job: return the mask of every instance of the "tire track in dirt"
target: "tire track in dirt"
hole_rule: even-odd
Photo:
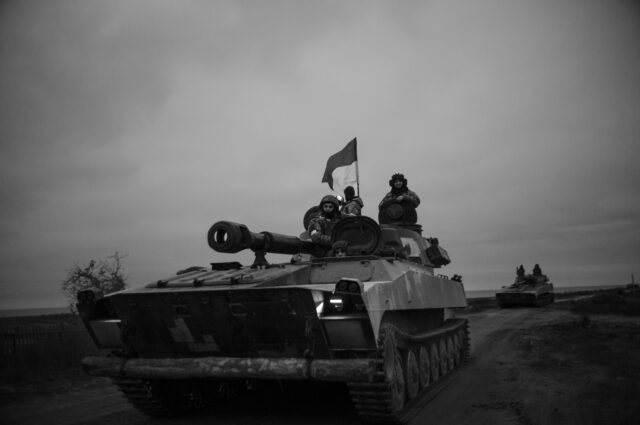
[[[455,380],[425,407],[412,423],[436,423],[440,425],[483,424],[546,424],[548,419],[553,414],[550,410],[549,395],[544,391],[545,383],[528,368],[522,368],[517,345],[518,333],[536,323],[548,321],[558,317],[558,312],[550,312],[545,309],[509,309],[507,310],[493,310],[469,315],[471,340],[471,360],[459,374]],[[538,409],[533,411],[527,407],[533,399]]]

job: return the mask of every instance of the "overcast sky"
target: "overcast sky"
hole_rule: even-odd
[[[205,242],[208,227],[222,218],[247,224],[253,230],[299,235],[305,211],[331,191],[321,181],[327,158],[357,136],[361,195],[365,204],[363,214],[377,217],[377,204],[389,188],[388,178],[400,171],[423,200],[417,214],[427,236],[438,236],[453,262],[439,272],[462,275],[467,289],[494,289],[512,281],[516,266],[539,264],[557,286],[624,284],[640,276],[640,9],[635,0],[315,1],[27,1],[0,2],[0,309],[65,306],[60,284],[70,266],[119,252],[127,255],[123,262],[132,287],[164,278],[184,267],[234,259],[212,251]]]

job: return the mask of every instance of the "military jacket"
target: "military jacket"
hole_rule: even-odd
[[[414,207],[417,207],[420,203],[420,199],[416,193],[408,189],[404,193],[396,194],[391,191],[387,193],[378,206],[380,207],[387,202],[391,201],[400,196],[405,200],[413,204]]]
[[[341,218],[339,214],[331,219],[322,214],[321,214],[311,219],[309,226],[308,231],[312,241],[317,244],[325,246],[331,246],[331,233],[335,223]]]
[[[341,212],[343,216],[361,216],[361,210],[363,206],[363,201],[358,197],[354,197],[342,207]]]

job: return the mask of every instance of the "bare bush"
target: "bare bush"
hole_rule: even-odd
[[[103,295],[124,289],[126,288],[126,281],[127,277],[124,273],[121,260],[127,256],[121,254],[116,251],[113,255],[108,256],[107,259],[92,259],[85,265],[75,264],[71,269],[67,270],[67,276],[62,282],[62,289],[69,302],[69,308],[72,314],[77,314],[76,304],[76,300],[78,292],[83,290],[90,289],[96,290]]]

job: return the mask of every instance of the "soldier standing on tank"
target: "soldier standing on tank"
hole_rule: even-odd
[[[389,184],[391,187],[391,191],[387,193],[380,203],[379,208],[390,202],[407,202],[416,207],[420,204],[420,199],[416,193],[408,189],[407,184],[407,180],[403,174],[397,173],[392,175],[391,179],[389,180]]]
[[[521,266],[517,267],[516,272],[517,275],[514,282],[514,286],[516,286],[519,284],[524,282],[525,280],[525,270],[522,264]]]
[[[317,244],[327,247],[331,247],[331,232],[336,222],[342,217],[339,208],[339,201],[334,195],[325,195],[322,199],[319,205],[321,210],[319,214],[312,219],[311,219],[308,230],[312,241]]]
[[[351,186],[347,186],[344,191],[345,199],[346,203],[341,209],[341,214],[344,216],[361,216],[361,210],[363,206],[363,202],[360,197],[356,196],[354,188]]]
[[[537,264],[536,263],[533,269],[533,275],[536,276],[541,276],[542,274],[542,272],[540,266]]]

